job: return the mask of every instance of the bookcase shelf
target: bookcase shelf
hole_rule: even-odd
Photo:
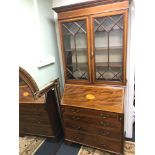
[[[65,49],[65,52],[76,52],[74,51],[81,52],[87,52],[87,48],[79,48],[73,49],[74,48],[70,49]],[[96,52],[108,51],[108,47],[97,47],[93,50]],[[121,50],[124,48],[121,46],[111,46],[110,45],[109,50]]]

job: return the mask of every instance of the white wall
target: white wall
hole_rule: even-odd
[[[53,0],[52,5],[53,7],[57,7],[71,4],[79,3],[79,2],[92,1],[90,0],[75,0],[77,1],[69,0],[65,1],[67,0]]]
[[[53,19],[54,18],[52,8],[52,0],[21,0],[20,5],[20,33],[21,37],[20,44],[19,60],[19,65],[25,69],[30,73],[37,83],[40,89],[50,82],[56,78],[61,78],[60,67],[58,50],[55,30],[55,23]],[[56,60],[55,63],[41,68],[38,68],[37,66],[39,62],[42,58],[47,58],[52,56],[54,56]]]
[[[133,48],[134,46],[134,42],[132,41],[132,37],[134,37],[133,31],[134,21],[134,4],[133,1],[129,10],[129,27],[128,42],[127,67],[127,82],[126,93],[125,110],[124,108],[125,116],[125,123],[124,130],[126,134],[125,136],[128,138],[132,138],[132,128],[133,128],[132,124],[133,118],[132,119],[133,105],[133,97],[134,79],[134,58],[133,60],[134,54]],[[52,2],[53,7],[57,7],[67,5],[76,3],[81,2],[88,1],[90,0],[78,0],[75,2],[72,0],[64,1],[66,0],[53,0],[53,4]],[[60,61],[62,65],[61,51],[60,44],[59,32],[58,28],[57,15],[55,12],[54,15],[56,24],[56,28],[57,34],[58,45],[60,56]],[[63,69],[61,64],[61,70],[63,76]],[[64,81],[63,82],[64,84]]]

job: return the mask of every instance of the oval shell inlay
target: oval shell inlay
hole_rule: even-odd
[[[95,96],[91,94],[87,94],[86,97],[87,99],[91,100],[95,99]]]
[[[23,96],[27,97],[25,96],[29,96],[29,93],[28,92],[24,92],[23,95]]]

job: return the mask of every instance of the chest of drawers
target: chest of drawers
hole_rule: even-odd
[[[61,108],[63,119],[63,124],[64,130],[65,140],[74,142],[86,145],[107,151],[112,153],[119,154],[123,154],[123,144],[124,122],[123,106],[124,94],[124,89],[122,88],[108,87],[104,87],[86,86],[66,85],[64,93],[61,104]],[[94,96],[92,100],[88,98],[88,94]],[[80,91],[82,93],[76,93]],[[114,107],[112,110],[112,105]]]
[[[56,101],[56,97],[54,89],[56,88],[51,85],[46,91],[44,90],[39,92],[37,97],[34,94],[28,85],[23,81],[22,84],[20,82],[19,91],[19,134],[22,135],[33,135],[38,136],[51,137],[55,139],[59,136],[62,130],[61,129],[61,128],[58,109]]]

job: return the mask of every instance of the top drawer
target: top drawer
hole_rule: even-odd
[[[95,117],[105,119],[109,119],[107,118],[111,119],[118,120],[119,117],[117,113],[113,113],[99,110],[88,109],[84,108],[75,107],[69,106],[64,106],[63,104],[62,109],[63,114],[70,114],[75,116],[75,115],[79,116],[77,115],[84,116]]]

